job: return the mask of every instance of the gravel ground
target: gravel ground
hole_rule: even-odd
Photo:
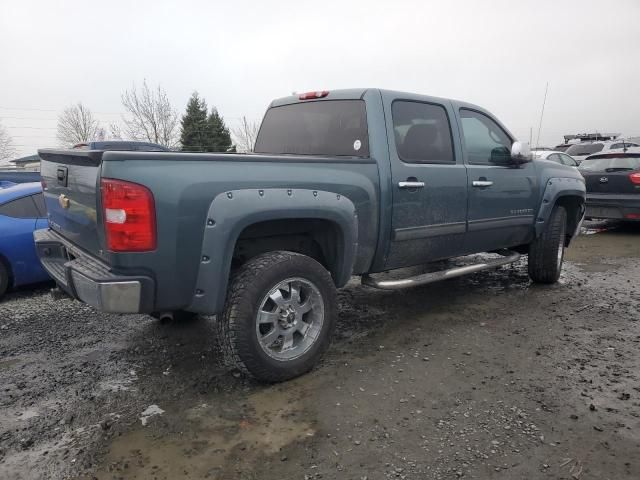
[[[241,479],[454,479],[461,478],[640,479],[640,228],[611,226],[590,230],[572,245],[560,284],[534,287],[527,278],[525,261],[501,269],[399,292],[376,291],[354,283],[340,292],[340,319],[333,345],[318,369],[296,380],[275,386],[260,385],[223,366],[214,335],[214,319],[202,318],[188,323],[163,324],[144,316],[105,315],[69,299],[53,301],[48,294],[48,286],[11,293],[0,305],[0,478],[23,479],[173,479],[180,478]]]

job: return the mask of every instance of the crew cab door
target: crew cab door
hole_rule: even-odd
[[[537,178],[534,162],[516,165],[512,162],[510,153],[513,139],[498,123],[486,113],[462,107],[458,112],[468,175],[468,230],[465,242],[465,250],[469,253],[480,252],[515,246],[530,242],[534,229],[534,217],[537,195]]]
[[[462,250],[466,226],[467,204],[467,177],[459,146],[454,140],[458,134],[451,105],[438,99],[408,98],[388,99],[384,102],[389,144],[392,179],[391,187],[393,201],[391,239],[385,267],[389,269],[419,264],[456,255]]]

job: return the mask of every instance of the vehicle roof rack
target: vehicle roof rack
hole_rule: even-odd
[[[565,144],[572,140],[579,140],[580,142],[589,141],[600,141],[613,140],[619,137],[621,133],[601,133],[598,132],[594,133],[581,133],[573,135],[564,135]]]

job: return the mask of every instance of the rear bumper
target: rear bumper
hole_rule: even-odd
[[[104,312],[123,313],[150,313],[153,309],[154,283],[151,277],[140,275],[120,275],[110,271],[109,267],[97,259],[80,250],[58,234],[49,229],[34,230],[34,239],[38,256],[44,268],[62,289],[75,298]]]
[[[626,220],[640,220],[640,195],[615,195],[587,194],[586,205],[586,217]]]

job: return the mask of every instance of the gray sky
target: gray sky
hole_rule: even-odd
[[[259,120],[271,99],[299,91],[353,87],[380,87],[473,101],[495,113],[520,139],[527,141],[532,126],[535,139],[546,82],[550,81],[540,144],[559,144],[563,134],[599,130],[640,136],[640,0],[564,0],[320,1],[112,1],[107,2],[3,0],[0,5],[0,121],[9,131],[21,154],[33,154],[38,147],[55,146],[56,116],[65,106],[82,100],[104,124],[120,119],[120,92],[147,79],[150,85],[161,84],[181,113],[192,91],[197,90],[211,105],[215,105],[231,126],[243,115]]]

